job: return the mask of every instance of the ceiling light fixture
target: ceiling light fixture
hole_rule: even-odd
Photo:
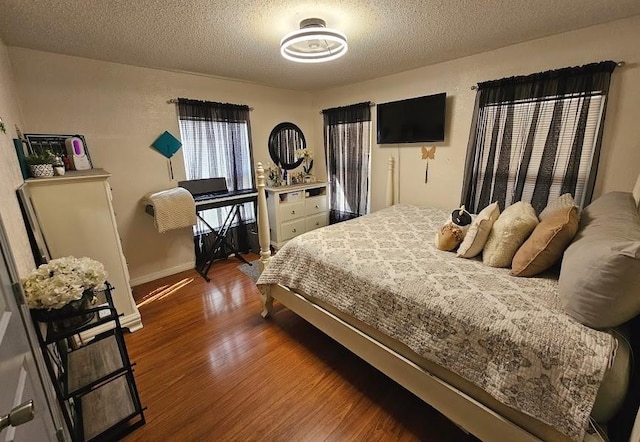
[[[310,18],[300,22],[300,29],[285,35],[281,41],[281,53],[284,58],[292,61],[304,63],[316,63],[334,60],[344,55],[348,49],[347,40],[345,34],[334,29],[326,28],[326,24],[324,20],[316,18]]]

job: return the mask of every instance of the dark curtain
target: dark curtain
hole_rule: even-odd
[[[611,75],[617,63],[609,61],[529,75],[479,83],[465,169],[462,201],[474,214],[496,200],[502,209],[517,201],[530,201],[538,213],[546,206],[549,199],[570,192],[581,206],[588,204],[593,194],[602,137],[602,130]]]
[[[369,163],[371,142],[370,125],[371,120],[370,103],[366,102],[347,106],[323,110],[324,124],[325,155],[327,163],[327,171],[330,190],[330,220],[331,224],[354,218],[368,213],[369,197]]]
[[[250,110],[248,106],[195,100],[181,98],[177,101],[187,180],[220,177],[224,177],[229,191],[245,190],[254,188],[253,160],[250,125]],[[209,226],[200,220],[194,229],[194,238],[197,256],[201,256],[216,236],[208,226],[218,229],[228,216],[231,206],[199,212]],[[229,235],[235,245],[242,251],[247,251],[250,247],[247,231],[255,224],[255,208],[252,202],[236,208],[236,213],[231,215],[234,219]]]

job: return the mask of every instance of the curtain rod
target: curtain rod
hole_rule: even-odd
[[[371,107],[376,106],[376,103],[374,102],[368,101],[370,102],[367,102]],[[322,109],[320,112],[319,110],[319,114],[323,114],[323,113]],[[346,107],[345,105],[344,107]]]
[[[178,99],[176,98],[172,98],[167,100],[167,104],[174,104],[178,103]],[[253,107],[249,107],[249,111],[253,111],[254,109]]]
[[[625,65],[625,61],[618,61],[620,62],[616,62],[616,66],[619,67],[624,67]],[[477,85],[472,85],[470,89],[472,90],[476,90],[478,89],[478,85],[476,84]]]

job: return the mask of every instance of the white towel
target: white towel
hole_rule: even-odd
[[[196,213],[194,200],[190,192],[183,188],[178,187],[173,189],[147,194],[143,199],[143,203],[153,206],[154,210],[154,223],[160,233],[175,229],[189,227],[196,224]]]

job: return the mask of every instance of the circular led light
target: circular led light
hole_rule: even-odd
[[[300,24],[300,29],[285,35],[281,41],[281,53],[284,58],[292,61],[304,63],[316,63],[334,60],[344,55],[348,49],[346,35],[339,31],[325,27],[325,22],[321,19],[305,19]]]

